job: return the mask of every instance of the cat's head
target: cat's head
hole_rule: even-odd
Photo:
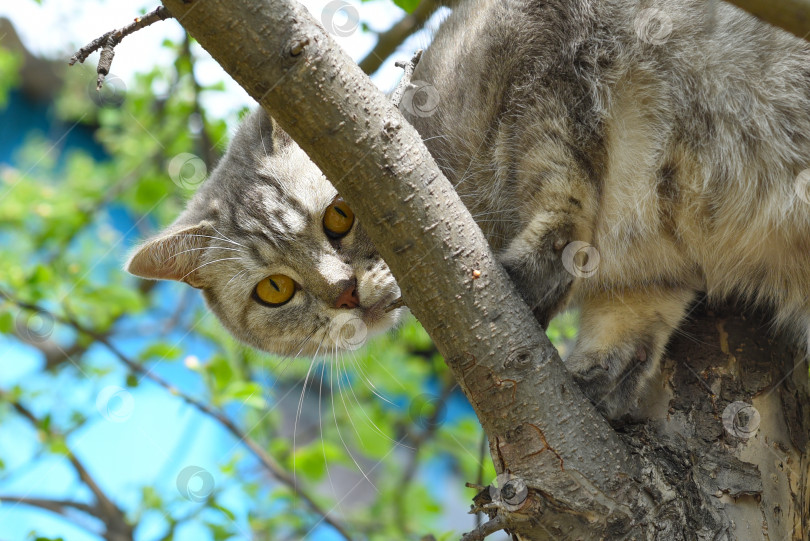
[[[186,209],[170,227],[135,249],[125,267],[128,272],[144,278],[180,280],[201,289],[209,307],[234,336],[256,348],[281,355],[314,355],[356,348],[369,336],[394,326],[402,310],[384,311],[399,295],[399,287],[349,207],[310,159],[260,108],[244,120],[222,161],[191,199]]]

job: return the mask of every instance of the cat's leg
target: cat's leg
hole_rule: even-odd
[[[574,276],[565,269],[562,259],[562,251],[569,241],[570,229],[566,215],[558,212],[538,212],[534,219],[513,239],[505,250],[499,254],[499,258],[524,299],[529,305],[538,320],[545,329],[550,319],[565,305]]]
[[[581,304],[581,320],[578,340],[571,354],[566,360],[566,365],[576,381],[601,412],[610,418],[616,418],[627,412],[645,392],[647,386],[658,373],[661,358],[669,338],[685,316],[687,309],[697,294],[691,289],[647,288],[632,291],[607,291],[586,297]]]

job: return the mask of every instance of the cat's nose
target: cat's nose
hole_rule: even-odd
[[[357,283],[356,278],[352,278],[344,283],[343,290],[341,294],[337,298],[334,304],[334,307],[340,309],[352,309],[358,307],[360,303],[357,291]]]

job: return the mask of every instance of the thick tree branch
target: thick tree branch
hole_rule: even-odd
[[[572,532],[617,531],[638,533],[649,527],[641,520],[652,501],[640,486],[641,468],[627,448],[571,381],[558,355],[494,257],[481,232],[411,126],[300,5],[289,0],[241,1],[209,0],[186,3],[181,0],[164,0],[164,4],[198,41],[268,111],[326,174],[364,222],[364,226],[391,268],[403,292],[403,298],[434,339],[475,410],[487,434],[498,471],[521,476],[533,490],[520,512],[542,512],[548,518],[558,517]],[[653,483],[660,483],[656,468],[645,469]],[[239,47],[233,47],[232,30],[239,28]]]

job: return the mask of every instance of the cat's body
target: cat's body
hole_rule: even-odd
[[[472,0],[462,3],[439,31],[413,76],[439,99],[434,111],[408,115],[468,207],[541,323],[569,304],[581,307],[580,339],[566,363],[589,396],[610,416],[624,412],[655,372],[667,341],[700,291],[716,299],[732,295],[774,307],[777,320],[803,333],[810,321],[810,191],[801,172],[810,166],[810,48],[805,42],[766,25],[724,3],[687,0],[656,2],[561,0]],[[394,317],[379,315],[379,306],[397,293],[390,277],[357,224],[341,242],[319,240],[320,217],[336,193],[298,148],[256,113],[241,129],[228,154],[174,228],[137,254],[129,268],[145,277],[176,278],[205,263],[194,274],[214,310],[233,333],[259,348],[291,354],[295,341],[273,341],[257,334],[263,325],[281,329],[285,320],[298,341],[311,331],[306,319],[338,320],[347,311],[332,300],[343,293],[352,273],[357,279],[360,307],[351,306],[372,328],[384,328]],[[261,247],[246,271],[244,259],[211,263],[229,255],[195,244],[201,257],[166,271],[165,259],[185,242],[211,239],[175,234],[185,226],[196,227],[202,220],[223,233],[210,235],[276,244],[273,223],[284,224],[294,247],[299,237],[305,253],[280,266],[283,249]],[[297,313],[281,314],[285,307],[241,308],[260,279],[284,270],[302,286]],[[269,208],[263,197],[294,202],[260,212],[238,207]],[[219,283],[243,271],[250,278],[238,287]],[[345,275],[330,290],[327,277],[337,268]],[[319,347],[334,348],[324,330]],[[317,264],[322,259],[336,258],[341,264]],[[251,238],[245,227],[263,230]],[[297,234],[286,225],[298,221]],[[275,147],[265,156],[268,139]]]

